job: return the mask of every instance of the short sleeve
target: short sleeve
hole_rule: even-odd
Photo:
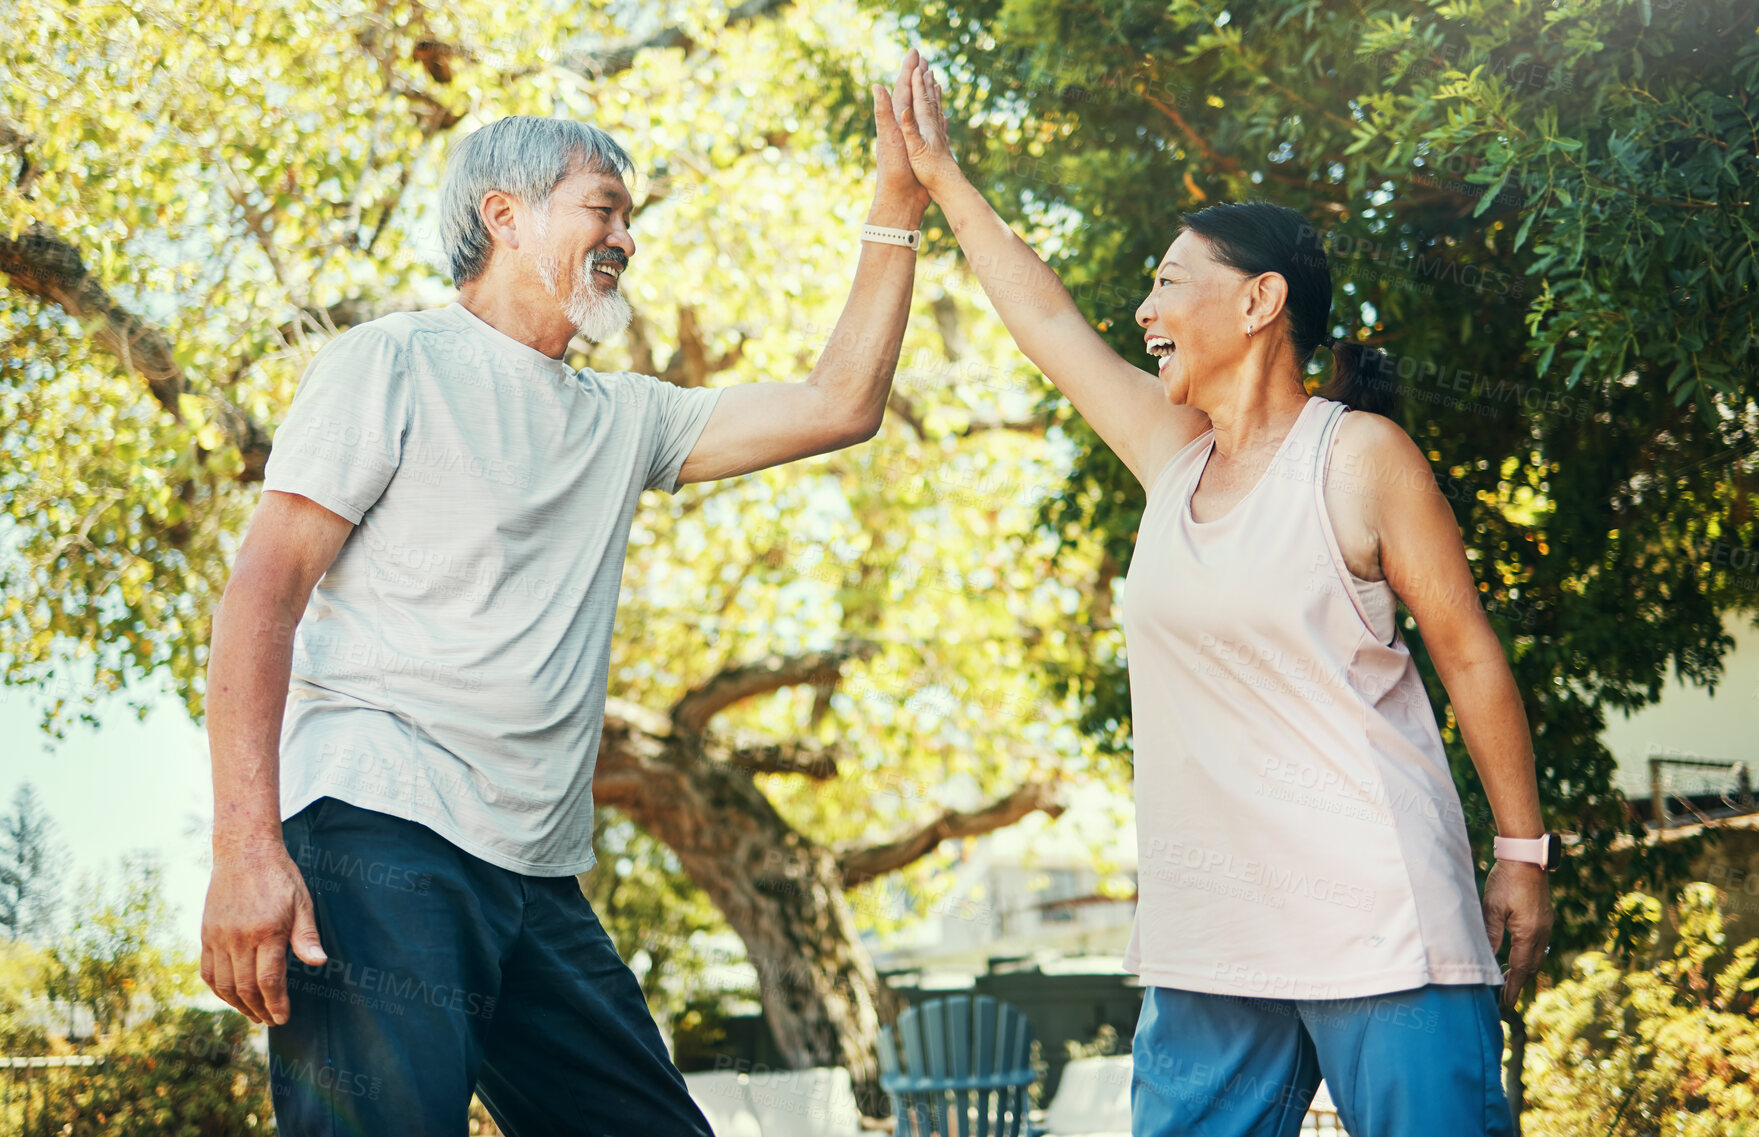
[[[265,473],[263,488],[302,495],[356,524],[378,500],[399,466],[407,424],[407,378],[403,372],[398,341],[391,334],[369,324],[351,329],[321,349],[304,372],[288,413],[276,433]]]
[[[651,401],[655,436],[644,488],[676,492],[681,468],[697,442],[717,403],[721,392],[718,388],[685,388],[651,376],[629,373]]]

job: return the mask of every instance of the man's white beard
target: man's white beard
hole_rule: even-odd
[[[595,343],[606,342],[626,328],[632,319],[632,307],[615,287],[599,287],[591,278],[593,260],[589,258],[576,266],[567,296],[559,288],[563,271],[561,263],[547,251],[535,255],[535,262],[541,283],[547,292],[561,304],[565,316],[578,332]],[[548,233],[539,231],[539,241],[544,241]]]

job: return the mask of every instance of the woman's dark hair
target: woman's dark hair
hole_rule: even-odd
[[[1293,209],[1267,202],[1254,201],[1242,203],[1219,203],[1181,217],[1183,226],[1205,240],[1216,260],[1251,277],[1268,272],[1282,275],[1289,288],[1285,306],[1289,338],[1301,366],[1305,366],[1318,346],[1329,346],[1333,359],[1332,375],[1319,394],[1357,409],[1385,415],[1393,414],[1398,402],[1396,375],[1386,352],[1374,347],[1329,335],[1332,281],[1322,239],[1318,229]]]

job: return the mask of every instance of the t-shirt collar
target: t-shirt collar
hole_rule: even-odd
[[[564,361],[550,356],[504,333],[472,312],[457,299],[447,305],[445,310],[473,330],[484,334],[508,353],[525,358],[532,366],[547,367],[559,378],[570,378],[575,373]]]

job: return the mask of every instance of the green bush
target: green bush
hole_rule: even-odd
[[[1733,947],[1717,889],[1697,882],[1681,889],[1670,912],[1649,894],[1631,893],[1621,899],[1603,949],[1579,956],[1569,978],[1537,997],[1528,1016],[1529,1042],[1525,1066],[1527,1105],[1522,1124],[1527,1137],[1651,1137],[1759,1137],[1759,938]],[[1661,946],[1664,915],[1679,933],[1670,949]]]
[[[183,1008],[167,1010],[112,1036],[91,1054],[101,1059],[100,1065],[38,1071],[32,1097],[37,1103],[27,1125],[20,1110],[6,1120],[21,1137],[228,1137],[273,1130],[266,1063],[250,1046],[250,1024],[240,1014]]]

